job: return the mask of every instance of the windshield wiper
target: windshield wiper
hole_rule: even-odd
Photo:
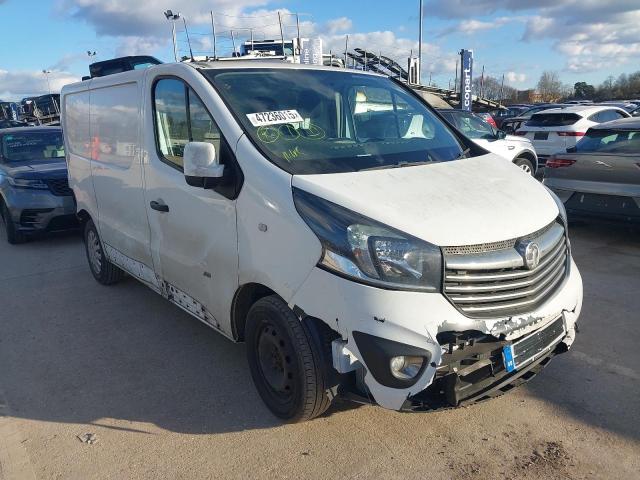
[[[428,161],[408,162],[400,162],[396,164],[383,165],[372,167],[361,169],[357,171],[366,171],[379,170],[386,169],[399,168],[429,164],[439,162],[436,160],[426,160]]]

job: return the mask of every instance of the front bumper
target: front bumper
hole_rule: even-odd
[[[75,201],[73,196],[56,196],[48,190],[41,190],[12,188],[5,192],[5,201],[16,229],[22,233],[34,233],[42,231],[51,231],[68,229],[77,226]]]
[[[345,363],[334,356],[334,367],[336,362],[363,367],[364,379],[368,395],[383,407],[395,410],[421,408],[428,404],[421,395],[439,377],[438,370],[442,368],[447,360],[439,339],[448,332],[475,332],[489,337],[499,342],[509,342],[526,336],[564,315],[567,334],[553,351],[516,373],[498,376],[499,370],[495,367],[493,379],[477,392],[488,394],[489,389],[501,388],[502,383],[526,376],[526,372],[538,365],[546,366],[547,360],[558,350],[569,348],[575,337],[575,327],[582,305],[582,280],[573,259],[569,274],[555,293],[547,302],[535,310],[526,314],[506,318],[484,319],[474,319],[464,316],[442,294],[386,290],[351,282],[316,267],[291,301],[291,307],[296,306],[307,315],[321,319],[341,335],[343,342],[342,355],[351,359]],[[393,388],[380,384],[371,374],[353,337],[354,330],[429,351],[430,363],[422,372],[416,383],[407,388]],[[458,397],[455,405],[475,399],[475,394]]]

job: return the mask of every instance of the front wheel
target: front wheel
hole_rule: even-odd
[[[514,164],[518,166],[524,171],[529,174],[533,176],[535,174],[533,165],[531,161],[531,160],[524,158],[517,158],[514,160]]]
[[[327,390],[327,373],[323,364],[321,353],[315,345],[307,328],[278,296],[270,296],[258,300],[251,308],[248,314],[246,328],[246,340],[247,356],[251,374],[259,394],[269,409],[278,417],[289,422],[299,422],[313,419],[326,411],[331,402]]]

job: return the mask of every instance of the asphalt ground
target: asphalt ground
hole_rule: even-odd
[[[526,385],[499,398],[471,407],[434,413],[408,414],[338,401],[325,416],[303,424],[283,425],[264,407],[251,382],[243,345],[231,343],[131,278],[109,288],[95,283],[88,268],[81,239],[75,234],[55,235],[11,247],[0,232],[0,479],[268,478],[533,479],[640,478],[640,233],[625,228],[582,224],[570,228],[574,256],[583,276],[585,295],[579,334],[571,351],[555,358],[543,372]]]

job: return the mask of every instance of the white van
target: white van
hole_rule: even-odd
[[[518,167],[486,151],[447,126],[443,119],[406,86],[383,76],[343,69],[272,63],[217,62],[160,65],[76,83],[63,88],[62,110],[70,181],[85,230],[86,251],[92,274],[102,284],[112,284],[129,274],[231,340],[246,342],[249,367],[259,393],[274,414],[289,421],[309,420],[325,411],[336,394],[391,409],[416,411],[463,405],[497,395],[533,377],[554,356],[572,344],[582,303],[582,279],[571,257],[564,206],[553,194]]]

